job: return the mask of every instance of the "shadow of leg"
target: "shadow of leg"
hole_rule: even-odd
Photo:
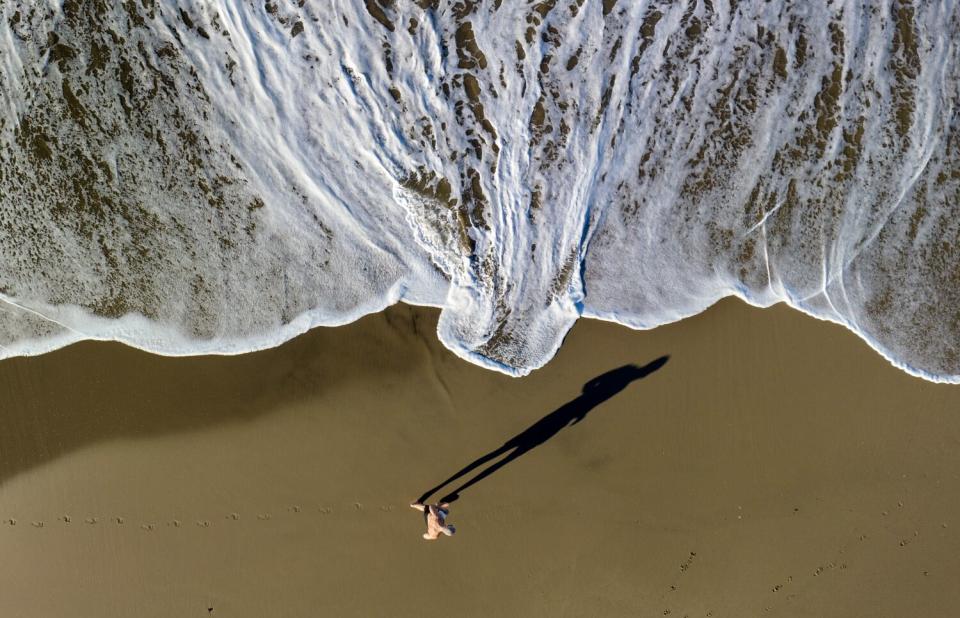
[[[530,449],[522,449],[517,446],[509,455],[498,461],[479,473],[474,477],[442,498],[441,502],[453,503],[459,498],[459,494],[463,491],[491,475],[498,470],[516,459],[528,451]]]
[[[425,492],[417,501],[424,504],[428,498],[442,488],[456,480],[468,474],[475,469],[508,451],[511,447],[505,444],[497,449],[475,460],[447,479]],[[441,500],[441,502],[453,502],[450,500]]]

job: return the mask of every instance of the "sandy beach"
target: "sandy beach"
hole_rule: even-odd
[[[949,617],[960,613],[960,480],[960,387],[928,383],[897,370],[851,333],[781,306],[761,311],[729,299],[694,318],[644,333],[597,321],[579,321],[552,363],[524,379],[513,379],[469,365],[442,348],[435,337],[437,311],[399,306],[339,329],[317,329],[277,349],[236,357],[163,358],[110,343],[81,343],[48,355],[0,362],[0,386],[5,394],[0,422],[0,616],[19,617],[549,616],[792,617]],[[449,516],[458,534],[426,543],[422,517],[407,505],[422,492],[574,399],[590,379],[628,363],[645,365],[667,354],[669,362],[592,409],[585,418],[463,492]]]

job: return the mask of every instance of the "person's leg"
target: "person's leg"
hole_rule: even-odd
[[[410,504],[411,507],[422,512],[426,509],[425,505],[419,502],[415,502]]]

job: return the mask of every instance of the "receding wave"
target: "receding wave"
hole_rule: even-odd
[[[521,375],[549,361],[575,320],[584,315],[646,329],[689,316],[732,294],[762,307],[782,301],[815,316],[844,324],[903,369],[932,380],[960,382],[960,8],[955,0],[916,2],[709,0],[670,1],[212,0],[13,0],[0,7],[0,341],[4,355],[41,353],[80,339],[115,339],[162,354],[237,353],[277,344],[313,326],[342,324],[399,301],[442,307],[438,335],[451,350],[475,363]]]

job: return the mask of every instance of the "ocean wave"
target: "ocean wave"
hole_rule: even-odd
[[[819,318],[845,324],[897,366],[929,380],[960,382],[960,55],[958,2],[835,2],[544,0],[537,2],[402,0],[45,1],[4,3],[0,11],[0,350],[5,356],[41,353],[80,339],[112,339],[162,354],[238,353],[275,345],[317,325],[340,325],[399,301],[442,307],[438,333],[445,346],[472,362],[519,376],[547,363],[581,315],[648,329],[695,314],[731,294],[763,307],[782,301]]]

